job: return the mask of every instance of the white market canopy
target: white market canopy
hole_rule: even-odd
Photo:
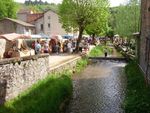
[[[31,38],[30,35],[21,34],[11,33],[10,34],[6,34],[0,35],[0,39],[4,39],[8,41],[13,41],[17,39],[30,39]]]

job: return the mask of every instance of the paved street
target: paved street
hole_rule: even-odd
[[[50,55],[49,58],[49,65],[50,67],[54,67],[58,65],[66,62],[77,57],[79,57],[79,55],[77,54],[52,54],[54,55]]]
[[[49,57],[49,66],[52,67],[58,66],[58,65],[66,62],[80,56],[80,54],[72,54],[62,53],[60,54],[51,54]],[[89,52],[90,51],[92,51],[90,50],[96,46],[90,46]]]

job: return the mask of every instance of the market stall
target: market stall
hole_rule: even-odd
[[[26,43],[25,40],[26,39],[32,38],[28,35],[20,34],[12,33],[10,34],[8,34],[0,35],[0,40],[5,40],[5,46],[3,56],[1,55],[2,58],[9,58],[18,57],[22,57],[27,56],[34,55],[34,50],[29,48]]]

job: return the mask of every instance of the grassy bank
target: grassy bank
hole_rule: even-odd
[[[104,54],[103,51],[103,47],[101,46],[97,46],[91,50],[89,54],[90,57],[94,57],[99,56]]]
[[[126,95],[124,103],[124,108],[126,113],[150,113],[150,87],[146,86],[145,82],[144,77],[138,66],[135,62],[132,62],[128,64],[125,69],[127,77],[127,88]]]
[[[61,76],[55,75],[50,76],[52,77],[47,77],[47,78],[41,81],[34,85],[28,90],[20,95],[16,98],[10,101],[5,103],[4,105],[0,107],[0,113],[58,113],[59,111],[59,107],[64,100],[70,96],[71,96],[72,90],[72,83],[69,72],[68,74],[62,74]]]
[[[108,53],[112,53],[112,48],[111,48],[107,46],[96,46],[96,47],[92,49],[89,55],[91,57],[104,56],[104,52],[106,48],[108,52]]]

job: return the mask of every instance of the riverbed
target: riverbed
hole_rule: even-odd
[[[73,79],[73,96],[68,107],[67,108],[66,113],[124,113],[123,109],[122,108],[122,103],[125,95],[126,79],[124,71],[124,68],[126,64],[125,62],[113,61],[95,61],[95,62],[88,66],[84,71],[79,74],[75,75]]]

